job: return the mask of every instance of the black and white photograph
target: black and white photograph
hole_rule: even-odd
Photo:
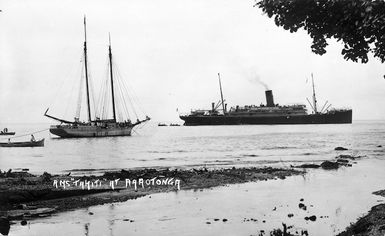
[[[115,236],[138,235],[314,236],[385,236],[385,0],[63,0],[0,0],[0,235],[19,236]]]

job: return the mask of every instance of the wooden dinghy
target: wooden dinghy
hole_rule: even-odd
[[[0,135],[15,135],[15,132],[6,132],[6,133],[2,131],[1,130]]]
[[[0,135],[15,135],[15,132],[8,132],[8,130],[9,129],[5,128],[1,131],[0,130]]]
[[[0,147],[43,147],[44,145],[44,139],[45,141],[44,137],[43,139],[36,141],[18,142],[12,142],[0,143]]]
[[[5,215],[11,218],[12,219],[20,219],[26,217],[34,217],[45,216],[49,214],[54,213],[56,210],[56,208],[38,208],[36,209],[25,209],[11,210],[6,212]],[[3,214],[5,213],[1,213]]]

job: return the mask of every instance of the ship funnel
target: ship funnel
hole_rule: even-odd
[[[269,107],[273,107],[275,106],[273,96],[272,90],[267,90],[265,91],[266,101],[266,106]]]

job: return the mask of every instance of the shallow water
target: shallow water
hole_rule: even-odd
[[[10,235],[160,235],[258,235],[261,230],[269,231],[276,228],[282,228],[282,223],[293,226],[292,232],[306,230],[312,235],[335,235],[368,210],[383,198],[370,194],[374,191],[385,187],[383,181],[385,177],[384,160],[363,159],[351,168],[344,168],[334,171],[312,170],[304,176],[298,176],[290,177],[284,180],[274,180],[220,187],[204,190],[171,192],[152,195],[122,203],[110,204],[57,214],[51,217],[32,221],[26,226],[12,225]],[[302,197],[307,207],[306,211],[299,209],[298,205]],[[316,215],[316,221],[306,221],[303,217]],[[287,217],[290,213],[295,215],[291,218]],[[258,221],[245,221],[252,218]],[[214,218],[221,219],[215,222]],[[227,218],[227,222],[222,221]]]
[[[216,167],[227,166],[270,165],[287,166],[294,163],[312,161],[317,162],[333,158],[338,154],[333,148],[337,146],[343,146],[351,149],[347,153],[358,155],[369,155],[373,157],[383,158],[384,150],[375,146],[383,143],[385,136],[385,122],[356,122],[352,124],[332,125],[287,125],[233,126],[159,127],[152,123],[146,125],[142,128],[135,131],[131,137],[88,138],[76,139],[60,139],[50,138],[48,131],[36,134],[36,138],[46,138],[45,148],[0,148],[0,169],[19,168],[29,168],[32,173],[41,173],[45,171],[56,173],[71,171],[80,173],[91,171],[102,171],[106,169],[134,168],[139,167],[184,167],[201,166]],[[17,132],[16,136],[49,128],[48,124],[29,125],[21,124],[8,125],[2,124],[1,127],[6,127]],[[17,140],[28,140],[29,136],[14,139]]]

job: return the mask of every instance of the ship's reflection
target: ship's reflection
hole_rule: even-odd
[[[115,213],[114,215],[115,206],[116,205],[112,204],[107,207],[108,215],[108,221],[107,219],[108,225],[108,231],[110,236],[114,236],[114,232],[115,220]],[[93,234],[91,233],[90,235],[90,230],[91,224],[88,222],[84,224],[84,234],[85,236],[89,236]],[[88,207],[87,210],[86,209],[88,215],[94,215],[94,214]]]

